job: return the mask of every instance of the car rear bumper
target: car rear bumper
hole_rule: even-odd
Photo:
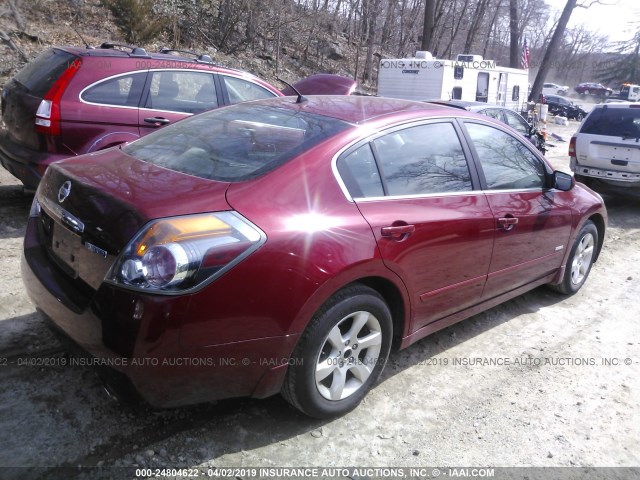
[[[587,177],[599,180],[601,182],[612,186],[626,188],[636,188],[640,189],[640,173],[630,172],[600,168],[596,168],[578,164],[573,159],[570,164],[571,169],[575,174],[583,177]]]
[[[35,219],[31,218],[28,225],[21,265],[23,281],[29,297],[54,325],[59,334],[85,352],[80,366],[96,367],[103,378],[119,391],[130,386],[147,402],[155,407],[164,408],[234,397],[250,396],[262,398],[279,393],[289,361],[287,356],[296,343],[298,335],[275,336],[197,348],[184,348],[180,343],[180,315],[171,315],[178,312],[188,315],[183,297],[175,297],[176,305],[174,310],[163,297],[162,308],[154,308],[153,304],[159,302],[150,295],[127,291],[108,285],[102,285],[86,303],[69,297],[70,285],[63,272],[47,259],[46,253],[35,239]],[[127,305],[144,305],[144,314],[136,321]]]
[[[27,148],[17,144],[10,139],[7,131],[0,131],[0,164],[10,173],[24,184],[27,188],[35,190],[37,187],[48,165],[56,161],[68,158],[71,154],[66,155],[45,153]]]

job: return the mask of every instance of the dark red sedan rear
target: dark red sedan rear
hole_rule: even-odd
[[[582,287],[603,243],[607,214],[600,197],[562,172],[554,172],[526,140],[501,123],[455,109],[390,99],[354,97],[311,97],[299,103],[290,97],[237,105],[198,115],[124,146],[60,162],[48,169],[35,197],[25,240],[23,276],[31,298],[62,332],[96,359],[124,376],[147,401],[156,406],[172,406],[237,396],[265,397],[280,392],[297,408],[317,418],[336,415],[355,407],[377,380],[393,345],[402,348],[435,331],[545,283],[568,295]]]

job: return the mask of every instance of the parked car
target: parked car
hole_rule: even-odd
[[[281,392],[292,405],[314,418],[340,415],[355,407],[375,384],[393,346],[403,348],[429,334],[546,283],[567,295],[581,289],[603,244],[607,214],[601,198],[565,173],[554,171],[540,154],[512,128],[485,116],[424,103],[384,98],[349,96],[313,96],[306,99],[288,97],[244,103],[196,115],[129,144],[51,164],[33,201],[25,236],[22,275],[29,296],[63,335],[122,376],[152,405],[164,407],[238,396],[264,397]]]
[[[569,86],[561,86],[554,83],[543,83],[542,95],[559,95],[564,96],[568,95],[569,91]]]
[[[574,89],[577,93],[586,95],[603,96],[612,96],[613,90],[598,83],[582,83],[574,87]]]
[[[35,189],[48,165],[57,160],[81,154],[94,152],[141,137],[161,127],[205,110],[249,100],[282,96],[281,91],[266,82],[245,72],[216,65],[209,56],[165,49],[158,53],[149,53],[141,48],[105,43],[99,48],[57,47],[48,49],[28,65],[6,84],[2,93],[2,116],[6,129],[0,133],[0,163],[29,189]],[[344,93],[356,82],[335,75],[310,80],[302,85],[305,93]],[[313,88],[323,88],[323,92],[316,92]]]
[[[640,104],[632,103],[596,104],[569,142],[570,168],[575,174],[576,180],[586,184],[599,191],[606,191],[634,193],[640,192],[640,145]]]
[[[547,146],[543,134],[530,124],[519,114],[508,108],[496,105],[492,105],[482,102],[476,102],[456,100],[431,100],[429,103],[439,104],[482,114],[496,119],[510,126],[516,130],[531,142],[544,156]]]
[[[570,100],[563,97],[553,95],[545,96],[545,101],[549,108],[549,113],[559,116],[562,116],[580,121],[586,116],[587,112],[580,106]]]

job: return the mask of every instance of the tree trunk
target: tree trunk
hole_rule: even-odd
[[[433,35],[435,24],[435,20],[436,0],[425,0],[424,22],[423,29],[422,41],[421,46],[421,50],[426,51],[430,51],[433,46]]]
[[[510,22],[510,68],[519,68],[519,45],[520,35],[518,23],[518,0],[510,0],[509,10]]]
[[[558,24],[552,36],[544,55],[537,74],[529,97],[529,101],[537,101],[541,93],[544,82],[552,64],[551,60],[555,55],[573,11],[577,4],[577,0],[568,0],[559,19]]]
[[[473,45],[474,41],[484,17],[486,10],[488,0],[479,0],[476,8],[474,14],[472,23],[468,31],[467,37],[464,48],[462,53],[473,53]]]

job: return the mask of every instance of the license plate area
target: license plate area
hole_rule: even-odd
[[[82,240],[80,236],[72,232],[60,224],[53,222],[53,229],[51,241],[51,249],[54,257],[65,271],[74,278],[78,276],[77,272],[78,268],[78,254],[82,246]]]

